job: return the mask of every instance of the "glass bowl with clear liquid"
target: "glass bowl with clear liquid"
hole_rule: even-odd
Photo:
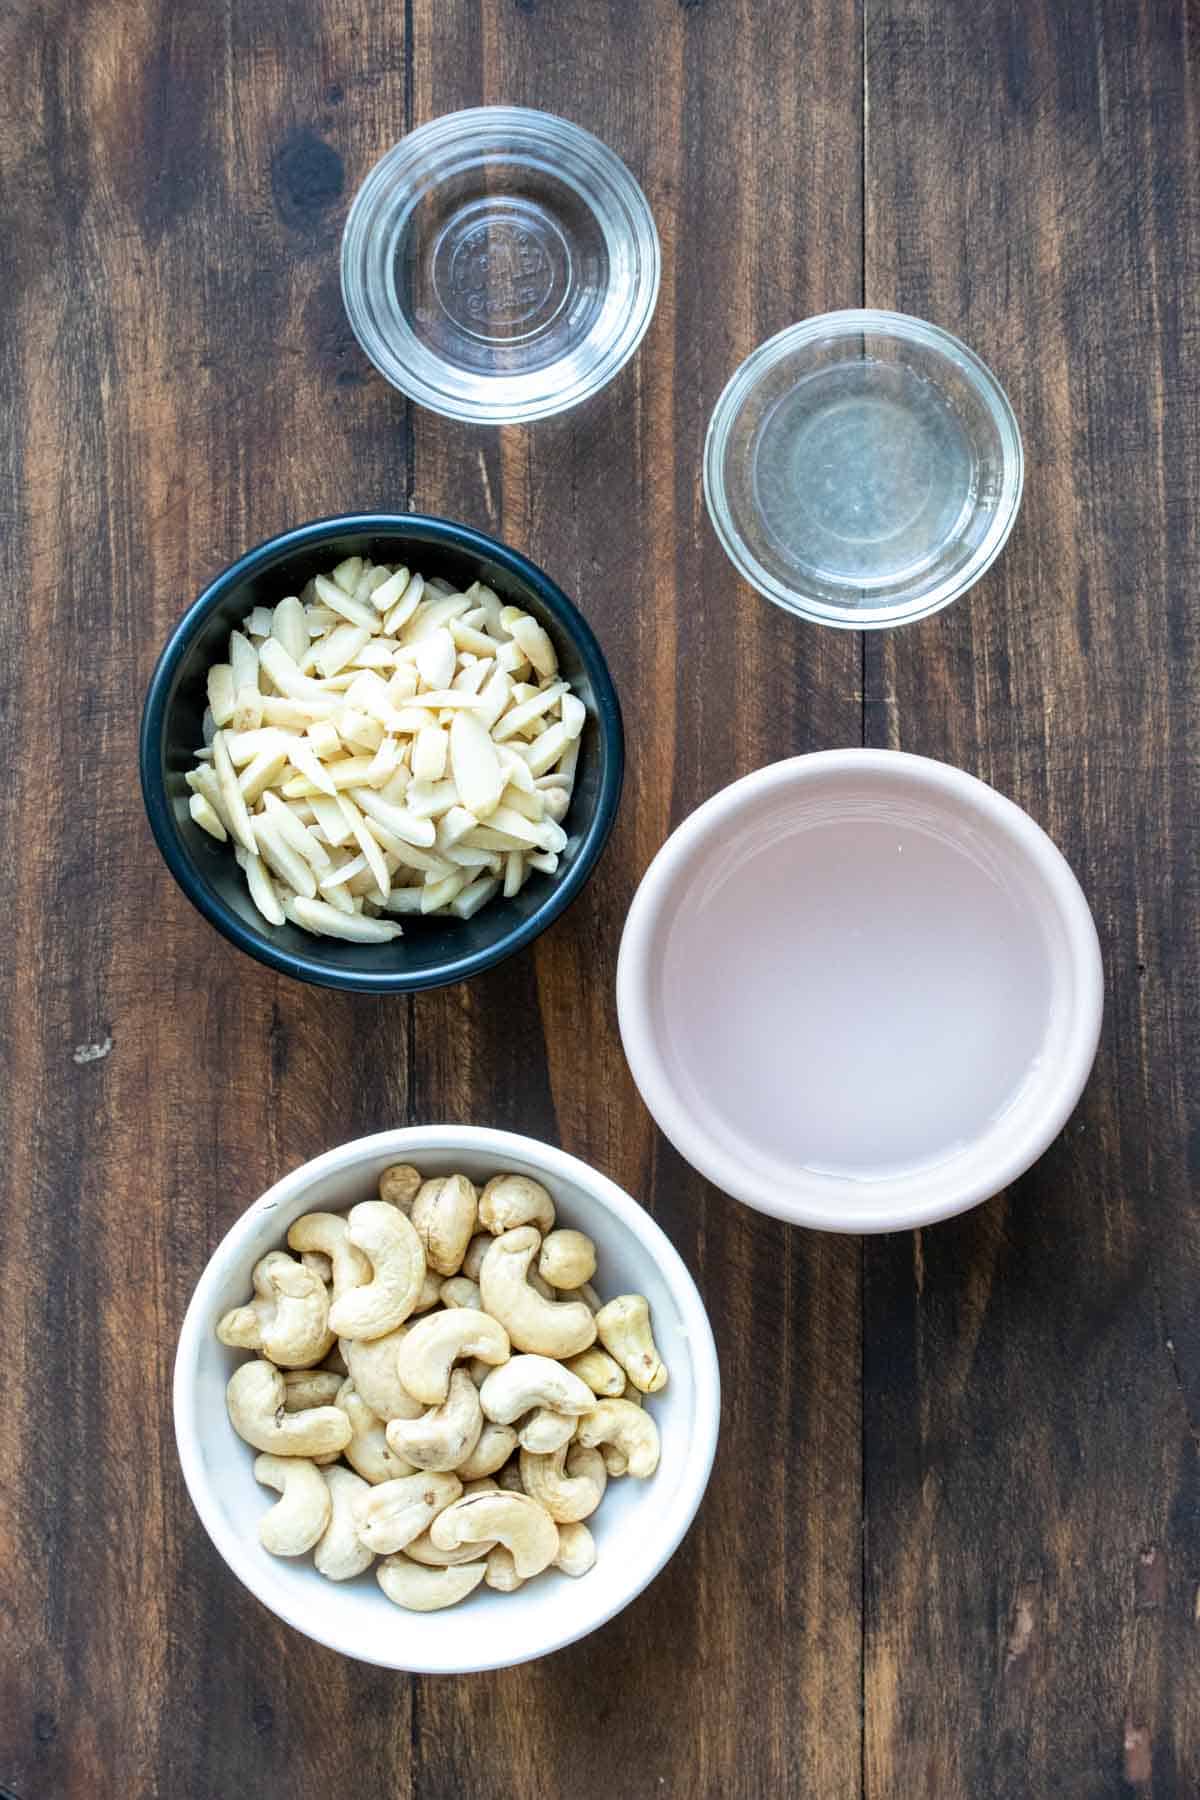
[[[747,581],[777,604],[816,621],[854,629],[879,628],[928,616],[959,596],[991,565],[1009,535],[1022,496],[1023,458],[1019,428],[1006,395],[986,365],[951,333],[903,314],[849,309],[806,320],[762,344],[733,375],[714,409],[705,446],[704,479],[708,510],[727,554]]]
[[[621,159],[591,134],[567,120],[523,107],[490,106],[444,115],[411,132],[374,166],[354,199],[342,239],[342,295],[354,333],[371,361],[392,384],[423,406],[457,420],[496,424],[529,422],[562,411],[601,389],[634,354],[653,316],[662,259],[654,221],[642,189]]]

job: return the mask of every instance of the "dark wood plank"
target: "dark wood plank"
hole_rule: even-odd
[[[0,1314],[10,1422],[1,1433],[0,1784],[25,1800],[330,1792],[346,1775],[366,1794],[608,1793],[617,1767],[626,1793],[857,1792],[859,1760],[858,1261],[853,1246],[794,1237],[719,1200],[658,1146],[623,1069],[611,1000],[615,946],[633,884],[671,823],[724,780],[786,751],[857,736],[858,672],[853,643],[795,629],[733,582],[702,516],[697,467],[705,417],[728,372],[757,339],[817,305],[855,297],[860,259],[858,26],[852,5],[564,8],[418,4],[409,44],[402,9],[353,0],[180,8],[155,0],[8,8],[0,25],[0,354],[9,400],[0,434],[0,559],[10,600],[0,611],[0,819],[9,955],[0,991],[9,1304]],[[560,1139],[639,1191],[674,1233],[705,1286],[721,1343],[728,1398],[725,1443],[704,1523],[652,1593],[594,1641],[536,1668],[462,1685],[410,1681],[342,1662],[274,1623],[227,1575],[192,1514],[176,1469],[169,1416],[170,1350],[190,1289],[212,1245],[245,1204],[283,1169],[363,1129],[440,1115],[495,1121]],[[532,552],[583,600],[606,642],[627,703],[632,759],[622,826],[591,893],[533,955],[469,989],[390,1006],[292,987],[237,957],[190,912],[156,861],[135,791],[137,709],[159,642],[192,593],[245,545],[306,516],[408,500],[488,525]],[[651,340],[595,411],[525,433],[477,433],[421,419],[367,370],[341,314],[335,253],[351,189],[411,117],[501,96],[556,106],[598,129],[644,176],[663,229],[667,277]]]
[[[283,1170],[334,1142],[405,1115],[408,1008],[352,1002],[280,981],[230,951],[185,904],[156,857],[137,797],[135,740],[140,702],[159,643],[193,593],[246,545],[288,524],[345,506],[395,501],[404,409],[368,384],[341,317],[335,262],[349,163],[356,165],[403,119],[403,41],[398,19],[369,4],[192,8],[126,3],[6,9],[0,73],[0,225],[5,383],[3,530],[5,676],[0,709],[5,916],[10,920],[0,1025],[8,1294],[0,1332],[12,1408],[1,1438],[0,1783],[26,1800],[333,1791],[350,1742],[389,1794],[407,1794],[411,1779],[408,1683],[327,1654],[277,1623],[229,1577],[193,1515],[176,1466],[169,1407],[170,1358],[184,1306],[208,1252],[248,1201]]]
[[[414,0],[414,122],[458,105],[507,101],[555,110],[593,130],[625,158],[646,187],[664,242],[663,295],[641,354],[592,405],[531,430],[477,431],[423,416],[416,422],[414,503],[481,523],[524,548],[580,600],[609,655],[625,709],[630,768],[620,822],[600,878],[533,955],[464,993],[421,1002],[414,1048],[421,1100],[456,1093],[480,1115],[545,1133],[610,1172],[655,1211],[696,1273],[713,1315],[726,1391],[721,1452],[702,1517],[666,1573],[604,1632],[545,1663],[467,1684],[418,1682],[416,1706],[422,1794],[451,1800],[468,1771],[477,1800],[609,1792],[617,1770],[624,1795],[859,1792],[858,1247],[791,1233],[716,1196],[657,1141],[623,1066],[613,1004],[613,959],[626,907],[639,875],[673,823],[728,779],[786,753],[859,737],[858,663],[854,640],[797,628],[735,582],[705,519],[698,476],[706,417],[732,368],[761,338],[822,305],[857,297],[860,265],[859,39],[852,5],[679,6],[431,4]],[[767,1437],[774,1448],[764,1491],[747,1519],[744,1474]],[[464,1011],[470,1072],[455,1075]],[[765,1361],[762,1341],[786,1348]]]
[[[866,1282],[866,1791],[870,1796],[1189,1795],[1200,1791],[1200,1693],[1195,1656],[1200,1348],[1193,1297],[1197,1272],[1197,900],[1197,536],[1191,499],[1200,431],[1200,385],[1191,351],[1197,328],[1196,17],[1186,5],[926,6],[914,0],[874,0],[868,10],[867,301],[925,315],[966,336],[1005,381],[1024,427],[1028,466],[1024,511],[1006,555],[970,598],[939,618],[868,645],[867,740],[932,754],[970,768],[1028,807],[1067,852],[1096,910],[1108,975],[1108,1018],[1097,1071],[1078,1114],[1044,1161],[1001,1200],[950,1226],[869,1246]]]

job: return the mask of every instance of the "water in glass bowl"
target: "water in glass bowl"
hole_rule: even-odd
[[[963,425],[941,390],[911,367],[868,359],[833,363],[813,371],[778,400],[762,422],[754,452],[754,486],[764,524],[793,568],[822,582],[849,583],[865,588],[915,580],[938,561],[947,542],[961,536],[977,497],[976,456]]]

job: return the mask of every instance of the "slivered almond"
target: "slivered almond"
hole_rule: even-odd
[[[383,616],[393,609],[403,595],[409,584],[409,570],[402,566],[389,575],[385,574],[385,579],[373,588],[370,597],[377,612]]]
[[[230,633],[229,658],[235,693],[247,688],[259,690],[259,656],[258,651],[245,633],[235,630]]]
[[[435,840],[435,830],[431,820],[418,818],[405,808],[389,803],[369,788],[361,787],[352,790],[351,797],[368,817],[376,820],[395,836],[420,848],[430,848]]]
[[[267,788],[273,786],[282,774],[288,763],[287,748],[278,750],[266,750],[253,759],[242,771],[239,777],[239,786],[244,800],[248,808],[258,800]]]
[[[294,660],[275,638],[271,636],[262,643],[259,653],[260,666],[281,695],[296,700],[322,700],[328,698],[316,681],[302,674]]]
[[[360,914],[343,914],[326,902],[299,897],[285,904],[285,909],[295,922],[322,934],[355,942],[376,944],[389,942],[402,935],[402,927]]]
[[[332,572],[332,580],[346,593],[353,595],[364,567],[364,559],[360,556],[354,555],[343,560]],[[318,577],[315,581],[319,591],[320,582],[326,578]]]
[[[224,734],[218,730],[213,742],[213,766],[222,802],[222,809],[231,834],[252,854],[258,851],[254,827],[239,787],[237,777],[224,740]]]
[[[543,689],[535,691],[533,696],[510,708],[499,720],[494,728],[493,734],[496,742],[503,742],[524,730],[529,723],[557,706],[567,691],[565,682],[556,682]]]
[[[289,596],[279,602],[274,609],[271,635],[281,644],[292,660],[299,664],[310,646],[310,634],[303,606],[297,597]],[[255,654],[254,686],[257,687],[257,658]],[[242,686],[235,667],[235,679],[238,685]]]
[[[207,676],[207,697],[209,709],[218,728],[222,728],[229,724],[234,709],[235,693],[232,668],[229,664],[215,664],[209,668]]]
[[[500,884],[496,877],[482,877],[462,888],[450,903],[450,911],[463,920],[469,919],[498,892]]]
[[[422,683],[429,689],[440,690],[449,688],[454,676],[457,654],[455,641],[446,627],[438,627],[423,637],[417,645],[415,660],[416,669]]]
[[[288,744],[288,758],[297,772],[320,791],[330,796],[336,796],[337,788],[310,743],[303,739],[296,738]]]
[[[373,632],[376,628],[379,616],[372,605],[355,599],[352,592],[347,592],[334,580],[318,575],[315,581],[317,597],[327,607],[352,623]]]
[[[333,847],[341,847],[353,836],[353,832],[336,800],[331,800],[323,796],[313,796],[310,802],[316,819],[328,842]]]
[[[414,617],[421,603],[424,590],[424,580],[420,574],[415,574],[404,586],[396,603],[384,617],[384,629],[389,636],[394,635]]]
[[[322,640],[314,658],[315,664],[324,678],[331,678],[342,672],[371,638],[371,632],[364,626],[341,622]]]
[[[277,820],[261,818],[257,827],[258,853],[273,873],[277,875],[293,893],[312,899],[316,894],[316,878],[311,866],[290,847],[277,827]]]
[[[316,721],[310,726],[306,735],[314,752],[319,758],[328,759],[341,753],[341,741],[335,725],[329,721]]]
[[[487,730],[480,720],[464,711],[456,716],[450,728],[450,756],[453,778],[462,805],[478,819],[484,820],[498,805],[504,782],[495,746]]]
[[[267,792],[263,797],[265,815],[291,849],[318,873],[328,869],[331,862],[329,853],[307,826],[303,825],[289,807],[272,792]]]
[[[261,857],[239,851],[238,860],[247,878],[247,885],[253,904],[270,925],[279,926],[285,923],[285,915],[269,873]]]
[[[441,780],[445,772],[449,750],[448,735],[440,726],[423,726],[414,737],[410,760],[413,778],[417,780],[436,782]]]
[[[221,843],[228,841],[228,835],[219,815],[210,801],[201,792],[193,792],[189,798],[189,813],[194,822],[207,833]]]

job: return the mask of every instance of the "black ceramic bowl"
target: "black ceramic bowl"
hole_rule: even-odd
[[[196,908],[235,945],[274,969],[309,982],[359,992],[412,992],[465,980],[526,946],[564,911],[590,875],[613,825],[623,776],[623,732],[617,695],[596,638],[576,607],[546,575],[516,552],[463,525],[417,515],[362,514],[312,522],[252,549],[211,584],[175,628],[154,671],[144,708],[140,741],[140,777],[151,828],[171,872]],[[477,578],[537,618],[554,642],[563,673],[587,708],[575,789],[564,827],[569,839],[556,875],[534,874],[514,899],[496,898],[469,920],[404,918],[404,936],[384,945],[361,945],[313,936],[294,926],[271,927],[255,912],[230,845],[217,843],[190,820],[185,775],[202,740],[207,668],[225,657],[228,633],[257,604],[271,605],[353,553],[408,565],[464,587]]]

